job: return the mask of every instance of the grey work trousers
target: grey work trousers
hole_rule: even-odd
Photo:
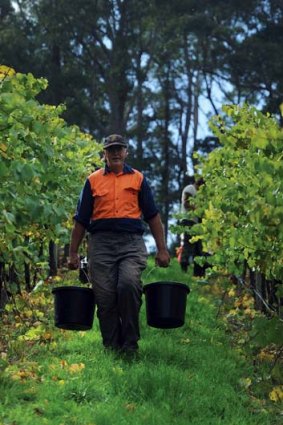
[[[144,241],[142,235],[127,233],[103,232],[99,232],[90,235],[88,250],[90,279],[93,287],[97,309],[97,313],[104,346],[116,349],[137,349],[140,336],[139,327],[139,313],[142,302],[142,292],[141,273],[145,269],[147,262],[147,253]]]

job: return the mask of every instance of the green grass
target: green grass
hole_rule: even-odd
[[[177,329],[163,330],[148,327],[146,322],[145,303],[143,303],[141,314],[141,329],[140,356],[138,360],[130,362],[104,350],[101,343],[97,317],[90,332],[72,332],[55,329],[52,322],[53,310],[49,310],[49,323],[46,330],[52,334],[51,340],[36,343],[17,339],[10,341],[7,362],[2,368],[0,387],[0,425],[111,425],[219,425],[261,425],[280,424],[274,413],[265,410],[260,399],[252,398],[242,383],[245,378],[253,378],[252,363],[231,346],[223,324],[216,319],[216,309],[209,300],[201,294],[200,285],[188,275],[181,272],[177,263],[173,260],[173,265],[168,269],[154,269],[151,261],[143,277],[144,283],[162,280],[172,280],[188,283],[192,291],[188,297],[185,326]],[[20,380],[15,380],[14,374],[21,369],[29,373]],[[75,367],[81,363],[86,366],[79,371]]]

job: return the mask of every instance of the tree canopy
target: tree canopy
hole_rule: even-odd
[[[166,224],[174,204],[179,201],[181,189],[189,172],[193,172],[192,153],[199,148],[204,153],[210,150],[213,144],[209,133],[201,134],[201,116],[209,117],[218,113],[221,103],[239,104],[248,102],[274,114],[280,121],[279,107],[283,100],[282,51],[283,8],[281,0],[251,0],[243,4],[237,0],[175,0],[146,0],[142,2],[135,0],[35,0],[6,0],[1,2],[0,53],[2,62],[22,73],[32,72],[36,77],[48,78],[49,88],[38,96],[43,103],[58,105],[64,102],[67,106],[63,115],[68,124],[75,124],[99,140],[109,132],[120,132],[127,136],[134,151],[131,160],[132,164],[146,172],[154,181],[154,185]]]

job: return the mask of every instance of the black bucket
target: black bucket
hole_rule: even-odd
[[[94,295],[93,290],[89,288],[85,288],[74,286],[63,286],[52,289],[52,293],[54,294],[55,322],[55,326],[59,328],[70,330],[88,330],[92,328],[95,308]]]
[[[161,281],[148,284],[144,286],[144,289],[146,304],[147,324],[152,327],[164,329],[177,328],[183,326],[185,321],[186,305],[187,295],[189,294],[190,290],[188,286],[182,283]]]

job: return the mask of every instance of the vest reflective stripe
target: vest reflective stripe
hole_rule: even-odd
[[[142,213],[138,201],[138,194],[140,190],[143,179],[143,174],[136,170],[133,169],[134,173],[122,173],[118,175],[111,173],[104,174],[104,168],[96,171],[89,176],[89,180],[93,198],[94,196],[94,204],[92,216],[92,220],[108,218],[127,218],[140,219]]]

